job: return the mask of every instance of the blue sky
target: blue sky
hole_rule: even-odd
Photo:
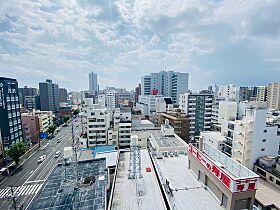
[[[112,86],[124,87],[131,89],[135,87],[143,75],[163,69],[190,73],[190,88],[197,90],[215,84],[219,85],[232,83],[242,85],[265,85],[271,82],[280,80],[280,0],[274,0],[142,0],[118,0],[58,1],[44,0],[22,1],[23,0],[0,1],[0,76],[12,77],[18,79],[20,86],[28,85],[38,87],[38,82],[49,78],[70,90],[82,90],[88,88],[88,72],[92,71],[98,74],[99,83],[101,87]]]

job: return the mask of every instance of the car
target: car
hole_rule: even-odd
[[[60,138],[59,138],[57,139],[57,143],[59,143],[63,140]]]
[[[59,151],[57,151],[54,156],[56,158],[58,158],[59,157],[61,152]]]
[[[46,159],[46,155],[41,155],[43,156],[40,156],[37,162],[37,163],[41,163],[42,162]]]

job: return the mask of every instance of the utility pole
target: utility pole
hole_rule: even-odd
[[[72,126],[72,143],[74,146],[75,141],[74,143],[74,132],[73,123],[73,119],[71,120],[72,124],[71,122]]]
[[[81,120],[82,132],[83,134],[83,125],[82,114],[81,116]]]

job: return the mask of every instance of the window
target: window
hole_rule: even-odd
[[[261,148],[261,151],[265,151],[265,148]]]
[[[267,133],[267,130],[262,131],[265,133]]]
[[[262,139],[262,142],[266,142],[266,139]]]
[[[274,177],[270,176],[269,179],[269,180],[273,182],[274,181]]]
[[[276,184],[280,186],[280,181],[278,180],[276,180]]]
[[[265,177],[266,177],[266,172],[259,168],[257,168],[257,173]]]

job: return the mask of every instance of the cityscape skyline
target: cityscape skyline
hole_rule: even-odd
[[[0,43],[1,41],[0,58],[1,76],[16,78],[21,86],[35,86],[43,78],[49,78],[71,91],[87,89],[87,82],[88,73],[94,71],[99,77],[100,88],[111,86],[125,87],[129,89],[135,88],[140,81],[141,76],[164,69],[168,71],[188,72],[190,76],[190,89],[198,90],[214,84],[221,85],[233,83],[239,85],[263,85],[275,80],[279,72],[280,63],[279,58],[279,12],[280,2],[275,0],[271,1],[210,1],[206,3],[201,1],[179,1],[150,1],[146,4],[141,1],[124,3],[120,1],[109,2],[105,1],[60,3],[55,4],[51,1],[39,2],[10,1],[1,3]]]

